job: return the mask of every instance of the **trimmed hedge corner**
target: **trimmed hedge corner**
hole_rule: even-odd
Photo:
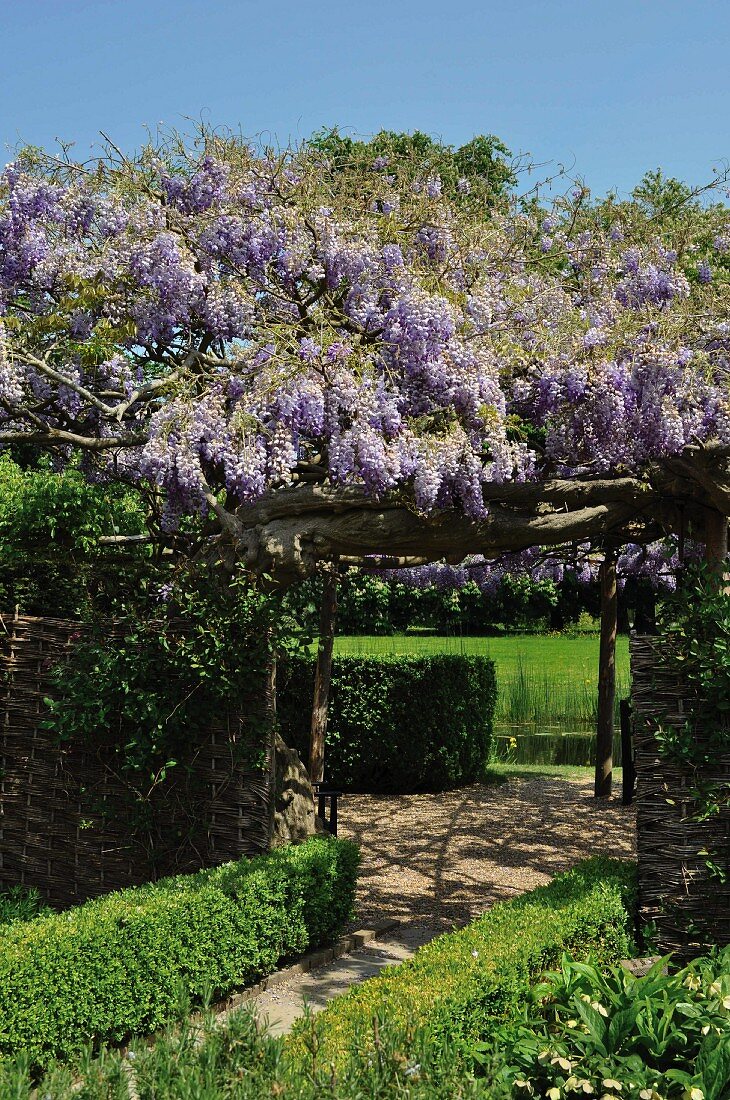
[[[420,790],[443,790],[481,779],[486,768],[492,741],[492,722],[496,699],[496,682],[493,662],[486,658],[460,655],[395,656],[337,657],[333,662],[325,767],[326,783],[348,790],[403,793]],[[307,658],[292,658],[281,669],[277,706],[283,740],[297,749],[304,760],[308,755],[315,662]]]
[[[315,1018],[320,1064],[345,1065],[350,1050],[372,1043],[374,1017],[387,1021],[390,1029],[427,1027],[433,1040],[471,1044],[487,1035],[496,1023],[515,1014],[529,987],[545,970],[557,964],[565,950],[580,958],[592,956],[605,965],[631,955],[635,897],[635,865],[598,857],[583,862],[546,885],[508,902],[499,903],[466,928],[440,937],[421,948],[410,961],[394,967],[332,1002]],[[294,1059],[311,1057],[307,1039],[312,1025],[306,1020],[297,1023],[287,1046]]]
[[[0,928],[0,1058],[22,1051],[36,1065],[46,1064],[53,1058],[74,1058],[92,1041],[120,1042],[133,1035],[147,1034],[174,1018],[182,996],[193,1004],[251,983],[272,972],[282,960],[332,940],[352,915],[359,852],[352,842],[317,837],[299,846],[279,849],[267,855],[110,894],[70,910]]]

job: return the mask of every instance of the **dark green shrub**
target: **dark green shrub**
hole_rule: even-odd
[[[392,968],[329,1004],[317,1018],[318,1058],[342,1066],[352,1046],[372,1047],[374,1017],[406,1029],[427,1024],[434,1041],[464,1042],[466,1050],[491,1032],[498,1023],[516,1015],[532,984],[546,969],[558,963],[565,950],[607,965],[631,954],[635,870],[632,864],[598,858],[583,862],[547,885],[508,902],[498,904],[464,929],[435,939],[404,964]],[[306,1023],[297,1023],[289,1044],[293,1057],[306,1060],[310,1055]]]
[[[496,686],[493,663],[486,658],[457,655],[425,656],[336,657],[333,664],[325,764],[326,781],[347,790],[386,792],[445,789],[481,779],[490,753]],[[279,717],[283,739],[307,759],[314,677],[314,659],[292,658],[282,667],[278,701]]]
[[[152,1032],[174,1017],[181,997],[193,1005],[254,981],[275,970],[280,961],[332,939],[351,915],[359,851],[351,842],[317,838],[300,846],[285,848],[257,858],[114,893],[75,908],[0,929],[0,1057],[23,1051],[33,1064],[45,1064],[53,1057],[76,1057],[90,1040],[118,1042],[132,1035]]]

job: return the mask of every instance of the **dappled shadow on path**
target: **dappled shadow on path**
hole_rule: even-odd
[[[635,848],[635,818],[632,808],[623,807],[619,799],[594,800],[591,778],[517,778],[497,786],[474,785],[450,792],[396,796],[348,795],[342,799],[339,834],[356,840],[361,845],[362,861],[358,894],[358,926],[386,917],[429,922],[438,932],[467,922],[494,903],[548,881],[553,875],[594,854],[631,858]]]

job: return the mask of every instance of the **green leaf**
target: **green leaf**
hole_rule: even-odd
[[[589,1004],[577,996],[572,999],[577,1012],[588,1028],[592,1039],[600,1053],[607,1057],[608,1052],[605,1043],[607,1028],[606,1020]]]
[[[723,1036],[707,1036],[697,1060],[696,1069],[703,1079],[704,1084],[705,1100],[724,1100],[726,1090],[730,1084],[730,1034]]]
[[[639,1011],[639,1004],[633,1003],[626,1008],[614,1014],[610,1019],[606,1041],[606,1045],[609,1050],[616,1052],[620,1049],[625,1039],[630,1033],[635,1025]]]

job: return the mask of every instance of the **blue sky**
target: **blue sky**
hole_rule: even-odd
[[[127,150],[137,147],[158,123],[185,128],[186,116],[240,129],[248,138],[263,133],[285,144],[327,124],[366,134],[381,128],[425,131],[457,145],[479,132],[496,132],[514,151],[529,152],[537,162],[564,163],[597,191],[628,191],[648,168],[660,167],[691,182],[701,182],[730,155],[730,2],[724,0],[463,0],[452,3],[406,0],[256,0],[0,0],[0,154],[7,161],[19,140],[49,147],[57,136],[76,143],[76,155],[87,156],[102,129]]]

